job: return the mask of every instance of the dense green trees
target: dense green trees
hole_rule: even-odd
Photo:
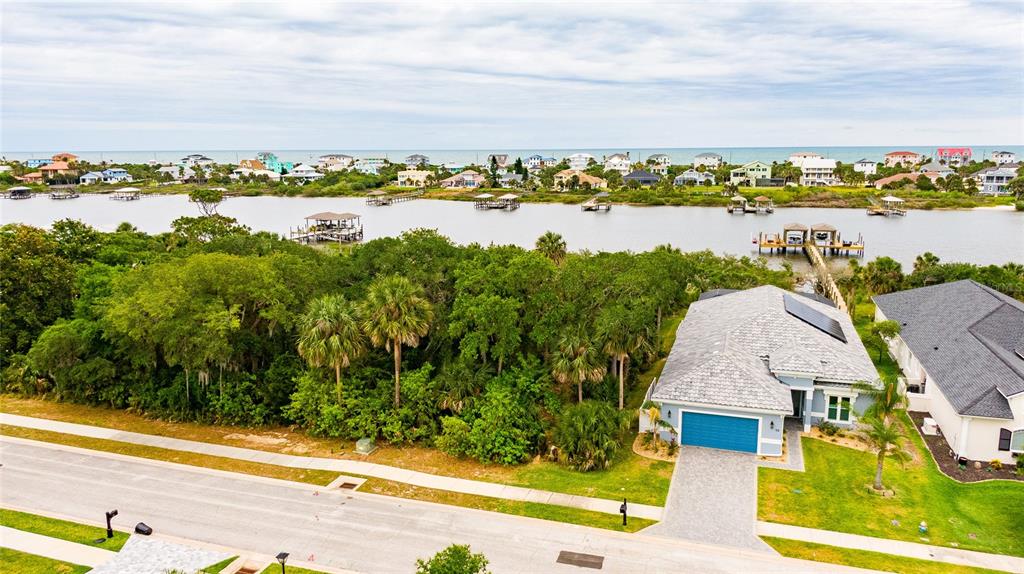
[[[366,298],[363,303],[364,329],[375,346],[392,350],[394,359],[394,402],[396,408],[400,406],[400,382],[401,350],[403,345],[414,347],[418,345],[421,337],[427,334],[433,316],[433,312],[429,302],[424,298],[421,289],[402,276],[394,275],[378,278],[370,285]]]
[[[604,469],[610,466],[614,454],[621,446],[622,431],[625,420],[622,414],[607,403],[589,400],[567,408],[562,415],[555,430],[554,441],[558,449],[559,460],[580,471],[587,471]]]

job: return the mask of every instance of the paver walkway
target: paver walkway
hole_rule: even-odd
[[[436,475],[363,461],[300,456],[146,434],[4,413],[0,413],[0,423],[10,425],[189,452],[296,468],[324,470],[374,477],[429,488],[503,499],[531,502],[577,508],[611,514],[618,514],[621,501],[603,499],[552,492],[535,489]],[[630,516],[656,520],[661,519],[663,509],[657,506],[629,503]]]
[[[707,448],[682,446],[676,465],[662,522],[641,532],[768,552],[775,551],[758,538],[755,532],[757,497],[757,461],[755,455]]]
[[[803,472],[805,471],[801,440],[802,425],[798,420],[787,419],[785,422],[785,430],[787,454],[787,458],[786,462],[778,462],[767,460],[759,460],[758,465],[764,467]]]
[[[115,557],[116,553],[112,551],[15,529],[0,525],[0,546],[5,548],[75,564],[94,568],[107,562]]]

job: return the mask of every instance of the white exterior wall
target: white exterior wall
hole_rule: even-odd
[[[854,171],[862,173],[866,175],[873,175],[877,173],[877,164],[873,163],[856,163],[853,167]]]

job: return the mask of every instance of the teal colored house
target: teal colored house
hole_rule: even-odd
[[[279,173],[290,172],[294,167],[293,162],[282,162],[273,152],[261,152],[256,155],[256,159],[263,163],[265,169]]]
[[[676,439],[681,444],[747,452],[769,456],[782,455],[783,428],[788,420],[805,429],[826,420],[842,427],[851,428],[870,403],[870,398],[853,386],[860,382],[878,385],[878,374],[848,316],[818,296],[793,293],[774,286],[763,286],[742,291],[720,290],[708,292],[690,306],[660,377],[652,383],[646,398],[659,406],[661,422],[656,428],[664,440]],[[646,414],[641,412],[641,431],[656,430]]]

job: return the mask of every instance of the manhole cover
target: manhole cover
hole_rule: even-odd
[[[338,487],[341,489],[347,489],[351,490],[356,488],[358,486],[356,483],[344,482]]]
[[[602,556],[566,551],[561,551],[556,562],[585,568],[598,569],[602,569],[604,557]]]

